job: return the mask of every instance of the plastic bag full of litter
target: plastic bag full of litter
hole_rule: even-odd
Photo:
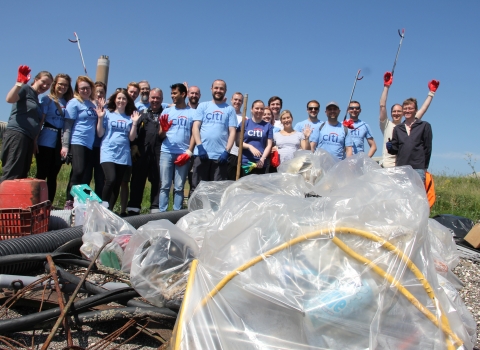
[[[130,270],[130,280],[133,286],[140,295],[156,306],[166,306],[172,308],[179,309],[183,299],[191,262],[198,254],[199,248],[194,240],[168,220],[160,220],[150,222],[139,229],[139,231],[146,226],[141,232],[130,241],[128,249],[136,247]]]
[[[96,201],[91,201],[87,200],[86,220],[83,226],[83,234],[82,239],[83,243],[80,249],[81,253],[88,259],[92,259],[104,244],[108,243],[99,256],[99,262],[105,266],[120,269],[122,265],[124,250],[132,235],[136,232],[135,228]]]
[[[439,283],[428,239],[428,224],[429,208],[424,189],[415,171],[410,166],[383,170],[360,155],[334,165],[317,184],[320,198],[302,196],[303,188],[295,188],[285,179],[295,175],[279,174],[246,177],[227,188],[206,232],[199,256],[192,264],[191,281],[188,286],[172,339],[176,349],[307,349],[432,349],[473,348],[471,329],[464,323],[463,310],[458,311]],[[268,178],[269,186],[267,191],[261,186]]]

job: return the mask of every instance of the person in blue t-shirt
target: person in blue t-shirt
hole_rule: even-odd
[[[244,135],[241,135],[241,124],[237,128],[237,133],[236,142],[238,147],[242,141],[243,143],[242,162],[242,176],[249,174],[265,174],[267,169],[265,165],[266,160],[269,156],[273,145],[273,128],[271,123],[264,121],[263,118],[265,106],[261,100],[257,100],[252,103],[251,114],[251,118],[245,121]]]
[[[237,116],[233,107],[224,102],[227,89],[225,81],[221,80],[215,80],[211,88],[213,100],[201,103],[197,107],[192,128],[192,132],[196,145],[194,152],[192,187],[196,188],[200,181],[216,181],[227,180],[228,176],[227,170],[229,153],[235,141],[235,134],[237,123]]]
[[[189,107],[185,102],[187,94],[187,89],[183,83],[171,84],[171,95],[174,105],[164,110],[160,117],[160,136],[164,137],[161,148],[160,165],[160,172],[161,184],[159,202],[159,208],[161,212],[167,211],[171,184],[174,182],[174,193],[173,210],[178,210],[182,209],[184,194],[184,187],[188,173],[190,169],[190,159],[193,153],[195,143],[191,133],[193,118],[196,112],[195,109]]]
[[[93,102],[95,98],[93,81],[88,76],[79,76],[76,81],[74,93],[74,98],[68,102],[65,110],[64,131],[62,142],[61,157],[66,158],[69,151],[72,155],[72,172],[70,181],[67,187],[66,201],[64,209],[69,210],[73,209],[73,197],[70,193],[71,186],[82,184],[89,184],[93,168],[92,153],[93,145],[96,133],[97,116],[95,104]]]
[[[316,100],[312,100],[307,103],[307,108],[308,118],[302,121],[295,124],[294,130],[303,134],[304,133],[305,125],[309,125],[312,133],[320,127],[323,123],[318,117],[320,107],[320,103]]]
[[[368,154],[369,158],[373,156],[377,149],[373,136],[370,129],[369,125],[358,119],[361,112],[361,107],[359,101],[351,101],[348,108],[348,112],[353,123],[353,129],[349,129],[353,144],[352,149],[354,155],[360,152],[364,152],[364,144],[365,138],[370,147]]]
[[[73,98],[73,90],[71,86],[71,79],[69,75],[60,73],[56,75],[51,86],[50,94],[42,96],[40,102],[44,118],[44,124],[37,140],[37,151],[36,155],[37,167],[36,179],[47,180],[48,193],[48,197],[52,204],[55,197],[57,185],[57,176],[60,170],[62,163],[60,151],[61,149],[61,135],[64,124],[65,109],[67,102]]]
[[[102,138],[100,150],[100,161],[105,177],[105,182],[101,196],[102,200],[109,203],[109,209],[112,211],[117,200],[124,173],[131,164],[130,141],[134,140],[137,134],[136,126],[140,115],[136,110],[133,100],[125,89],[118,90],[110,97],[105,109],[105,99],[102,98],[98,99],[97,109],[98,121],[96,128],[98,136]]]
[[[353,145],[350,134],[347,129],[342,123],[338,122],[338,118],[340,111],[338,104],[333,101],[328,103],[326,107],[327,122],[322,123],[318,129],[315,129],[310,137],[311,148],[313,152],[319,148],[321,148],[327,151],[333,156],[341,160],[345,158],[345,154],[348,157],[352,155],[352,145]]]

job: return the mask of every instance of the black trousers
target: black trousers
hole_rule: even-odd
[[[72,186],[81,184],[85,184],[89,185],[91,179],[91,175],[93,166],[92,154],[92,150],[84,146],[80,145],[70,145],[70,151],[72,154],[72,169],[70,181],[67,187],[67,193],[66,200],[73,200],[73,197],[70,193]]]
[[[103,191],[101,195],[102,201],[107,201],[109,204],[109,209],[113,211],[113,209],[118,197],[120,188],[123,178],[124,174],[128,167],[128,165],[118,164],[111,162],[105,162],[101,164],[105,178],[105,183],[103,187]]]
[[[159,192],[161,183],[159,162],[160,160],[160,146],[153,152],[144,152],[138,160],[132,164],[132,175],[130,185],[130,199],[127,206],[129,208],[141,209],[141,206],[146,182],[147,178],[151,184],[150,203],[150,209],[159,209]]]
[[[95,185],[95,189],[94,190],[97,195],[100,196],[102,195],[105,182],[105,177],[103,167],[100,163],[100,147],[93,147],[92,151],[93,161],[92,168],[93,166],[93,177]],[[87,183],[91,183],[92,175],[90,175],[90,181]]]
[[[191,192],[193,192],[200,182],[201,181],[217,181],[228,180],[228,175],[227,171],[228,165],[226,164],[218,165],[218,161],[209,159],[205,160],[201,160],[200,157],[195,157],[193,163],[192,188]]]
[[[56,194],[57,184],[57,176],[60,170],[62,165],[60,151],[61,150],[59,141],[57,143],[57,147],[53,148],[44,146],[38,146],[39,152],[36,154],[37,168],[36,178],[38,179],[47,180],[48,192],[48,197],[52,205]]]
[[[227,168],[228,180],[236,181],[237,164],[238,160],[238,156],[231,154],[230,154],[228,158],[228,166]]]
[[[33,140],[23,133],[7,129],[4,134],[3,139],[1,158],[3,171],[0,181],[7,180],[27,178],[31,165],[33,154]]]

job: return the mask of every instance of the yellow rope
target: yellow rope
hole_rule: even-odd
[[[183,321],[184,315],[188,305],[188,301],[190,296],[191,290],[193,286],[196,270],[198,263],[196,259],[192,261],[190,268],[190,272],[189,277],[187,281],[187,286],[185,292],[184,297],[178,317],[178,321],[175,326],[175,328],[172,333],[172,341],[176,332],[178,334],[175,338],[175,342],[174,349],[180,349],[180,345],[182,337],[183,329]]]
[[[333,242],[347,253],[340,245],[357,256],[350,254],[353,258],[368,264],[376,273],[385,278],[399,290],[410,302],[447,335],[453,338],[456,344],[461,345],[463,342],[455,335],[451,329],[447,318],[441,309],[441,325],[439,325],[437,318],[406,289],[402,284],[371,261],[356,253],[347,246],[338,238],[334,237]],[[322,229],[302,235],[280,245],[252,259],[226,275],[208,294],[201,302],[194,312],[205,305],[212,298],[232,279],[240,272],[242,272],[255,265],[266,258],[275,254],[289,247],[309,239],[312,239],[322,235],[328,235],[332,233],[330,229]],[[437,302],[432,288],[422,273],[410,259],[409,257],[391,243],[371,233],[356,229],[345,227],[340,227],[335,229],[335,233],[352,234],[366,238],[379,243],[386,249],[399,256],[402,260],[422,284],[427,294],[433,301],[435,306],[439,306]],[[179,325],[176,341],[175,348],[179,350],[181,334],[181,329]],[[454,349],[448,336],[446,339],[448,349]],[[177,324],[183,323],[183,313],[181,312],[178,319]],[[183,301],[187,300],[187,291]]]

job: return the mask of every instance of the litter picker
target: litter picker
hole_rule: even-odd
[[[355,90],[357,81],[361,80],[363,79],[363,75],[362,77],[359,77],[361,70],[358,70],[357,74],[356,75],[352,91],[350,96],[349,101],[344,118],[344,122],[346,120],[348,113],[348,107],[350,104],[352,100],[353,95]]]
[[[74,32],[74,37],[75,35],[76,40],[67,39],[73,43],[77,43],[81,58],[84,70],[86,76],[88,76],[87,70],[85,65],[83,56],[80,44],[80,40],[76,32]]]
[[[400,31],[399,29],[398,32],[399,36],[401,37],[400,42],[398,47],[397,52],[394,63],[391,74],[393,78],[394,72],[398,58],[401,47],[404,37],[405,30],[403,29]]]
[[[238,151],[238,158],[237,165],[236,180],[240,179],[240,174],[242,162],[243,144],[243,140],[245,128],[246,116],[246,112],[248,101],[248,94],[244,95],[243,107],[242,118],[241,127],[240,138],[240,142],[238,146],[239,150]]]

